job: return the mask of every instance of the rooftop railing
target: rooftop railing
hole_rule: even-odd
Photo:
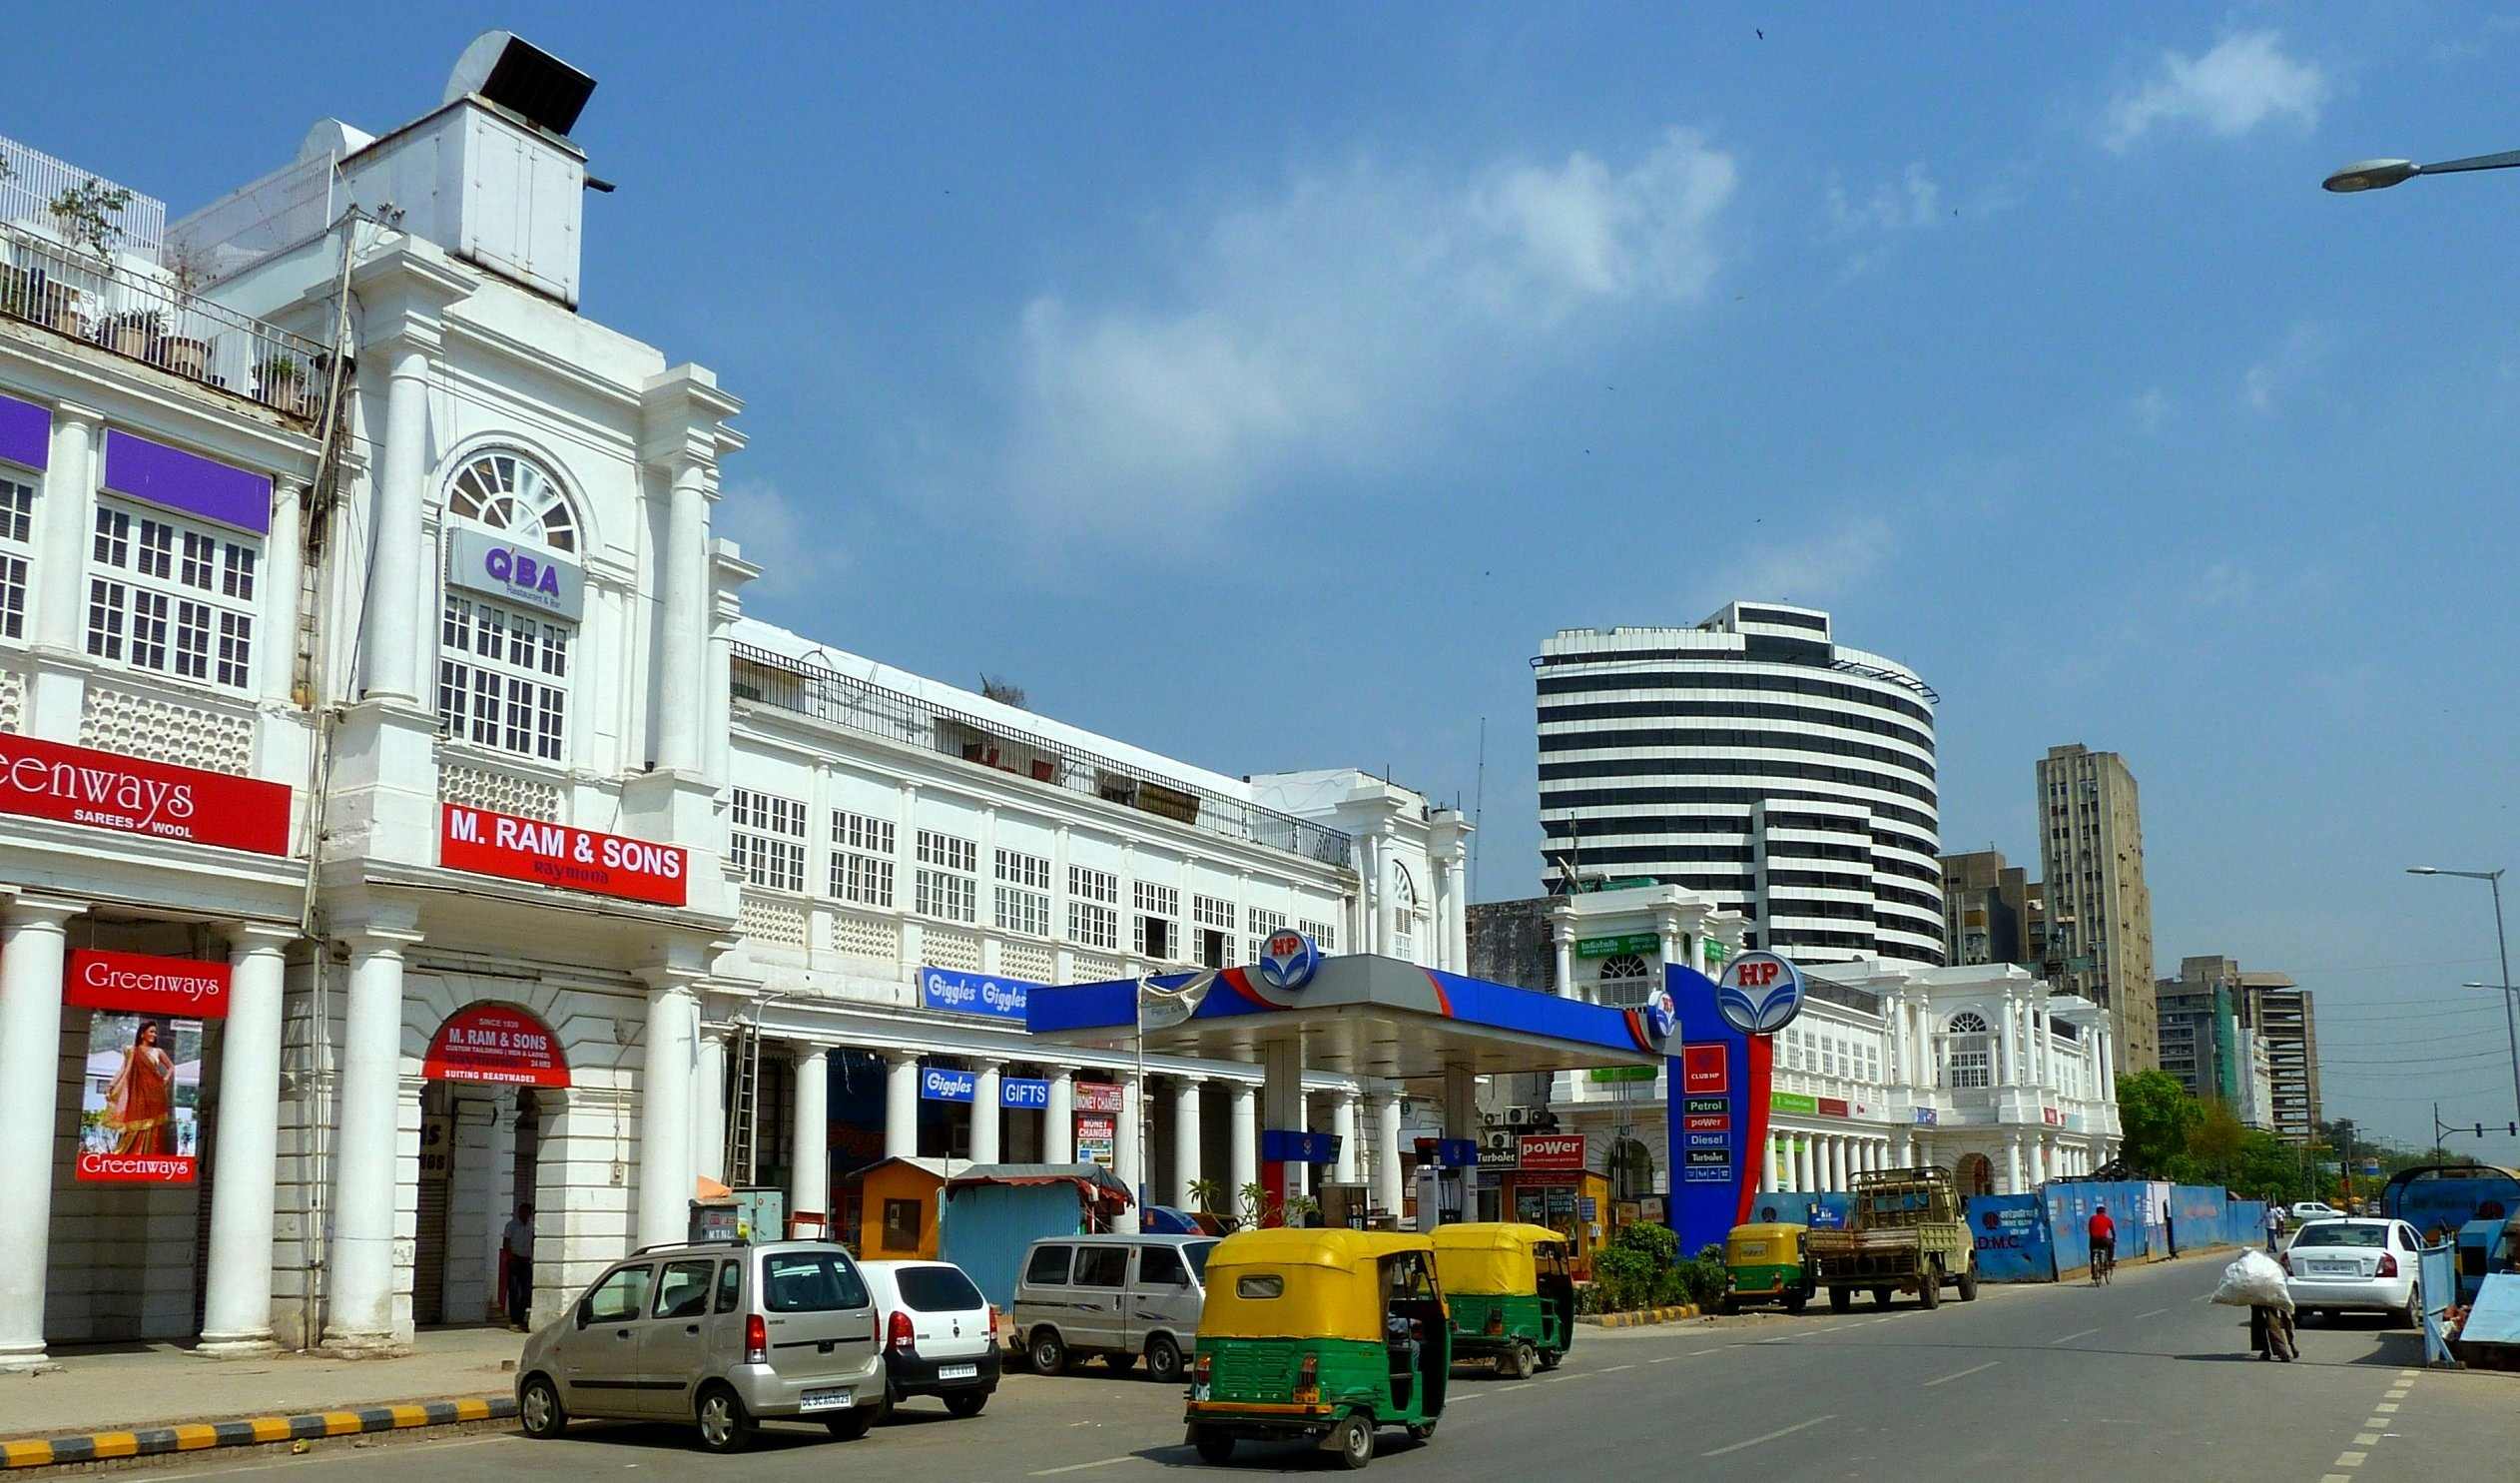
[[[889,740],[938,752],[1042,784],[1132,807],[1215,835],[1288,852],[1312,861],[1343,867],[1352,863],[1352,842],[1347,834],[986,719],[766,650],[742,644],[734,646],[733,696]]]
[[[327,356],[321,345],[187,293],[166,280],[129,263],[114,265],[13,226],[0,225],[0,316],[40,326],[187,378],[252,399],[292,415],[312,418],[317,412]]]

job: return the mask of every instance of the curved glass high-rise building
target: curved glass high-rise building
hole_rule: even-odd
[[[1693,628],[1569,629],[1549,638],[1535,663],[1545,872],[1552,881],[1649,878],[1711,894],[1749,918],[1748,943],[1811,962],[1875,958],[1940,966],[1944,932],[1934,725],[1939,697],[1906,665],[1834,643],[1828,613],[1773,603],[1734,602]]]

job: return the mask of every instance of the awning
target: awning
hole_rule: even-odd
[[[944,1182],[946,1191],[978,1185],[1035,1185],[1067,1183],[1076,1184],[1081,1192],[1102,1202],[1134,1203],[1130,1190],[1112,1172],[1097,1162],[1085,1161],[1068,1164],[1032,1163],[999,1163],[971,1165]]]

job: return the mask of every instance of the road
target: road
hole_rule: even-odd
[[[1562,1370],[1518,1384],[1464,1366],[1437,1437],[1422,1445],[1385,1431],[1375,1476],[1617,1480],[1658,1465],[1697,1480],[2046,1478],[2065,1483],[2520,1483],[2520,1376],[2420,1372],[2416,1337],[2360,1319],[2302,1329],[2303,1361],[2279,1366],[2243,1354],[2245,1314],[2205,1302],[2223,1262],[2209,1257],[2122,1270],[2110,1286],[1987,1287],[1977,1302],[1924,1313],[1903,1299],[1885,1312],[1862,1300],[1851,1314],[1766,1315],[1609,1332],[1585,1327]],[[582,1425],[555,1443],[497,1434],[184,1467],[183,1472],[330,1483],[513,1483],[513,1479],[618,1479],[627,1470],[819,1483],[840,1466],[898,1483],[1043,1479],[1119,1483],[1199,1466],[1181,1442],[1180,1392],[1090,1366],[1065,1377],[1010,1376],[981,1417],[956,1422],[923,1401],[858,1443],[834,1443],[818,1428],[771,1427],[744,1458],[715,1460],[692,1452],[686,1432],[667,1427]],[[1322,1469],[1328,1458],[1299,1449],[1243,1445],[1228,1471],[1253,1474]]]

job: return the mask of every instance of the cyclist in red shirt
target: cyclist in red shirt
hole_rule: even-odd
[[[2116,1237],[2116,1229],[2114,1220],[2105,1205],[2096,1209],[2088,1223],[2087,1231],[2096,1281],[2114,1266]]]

